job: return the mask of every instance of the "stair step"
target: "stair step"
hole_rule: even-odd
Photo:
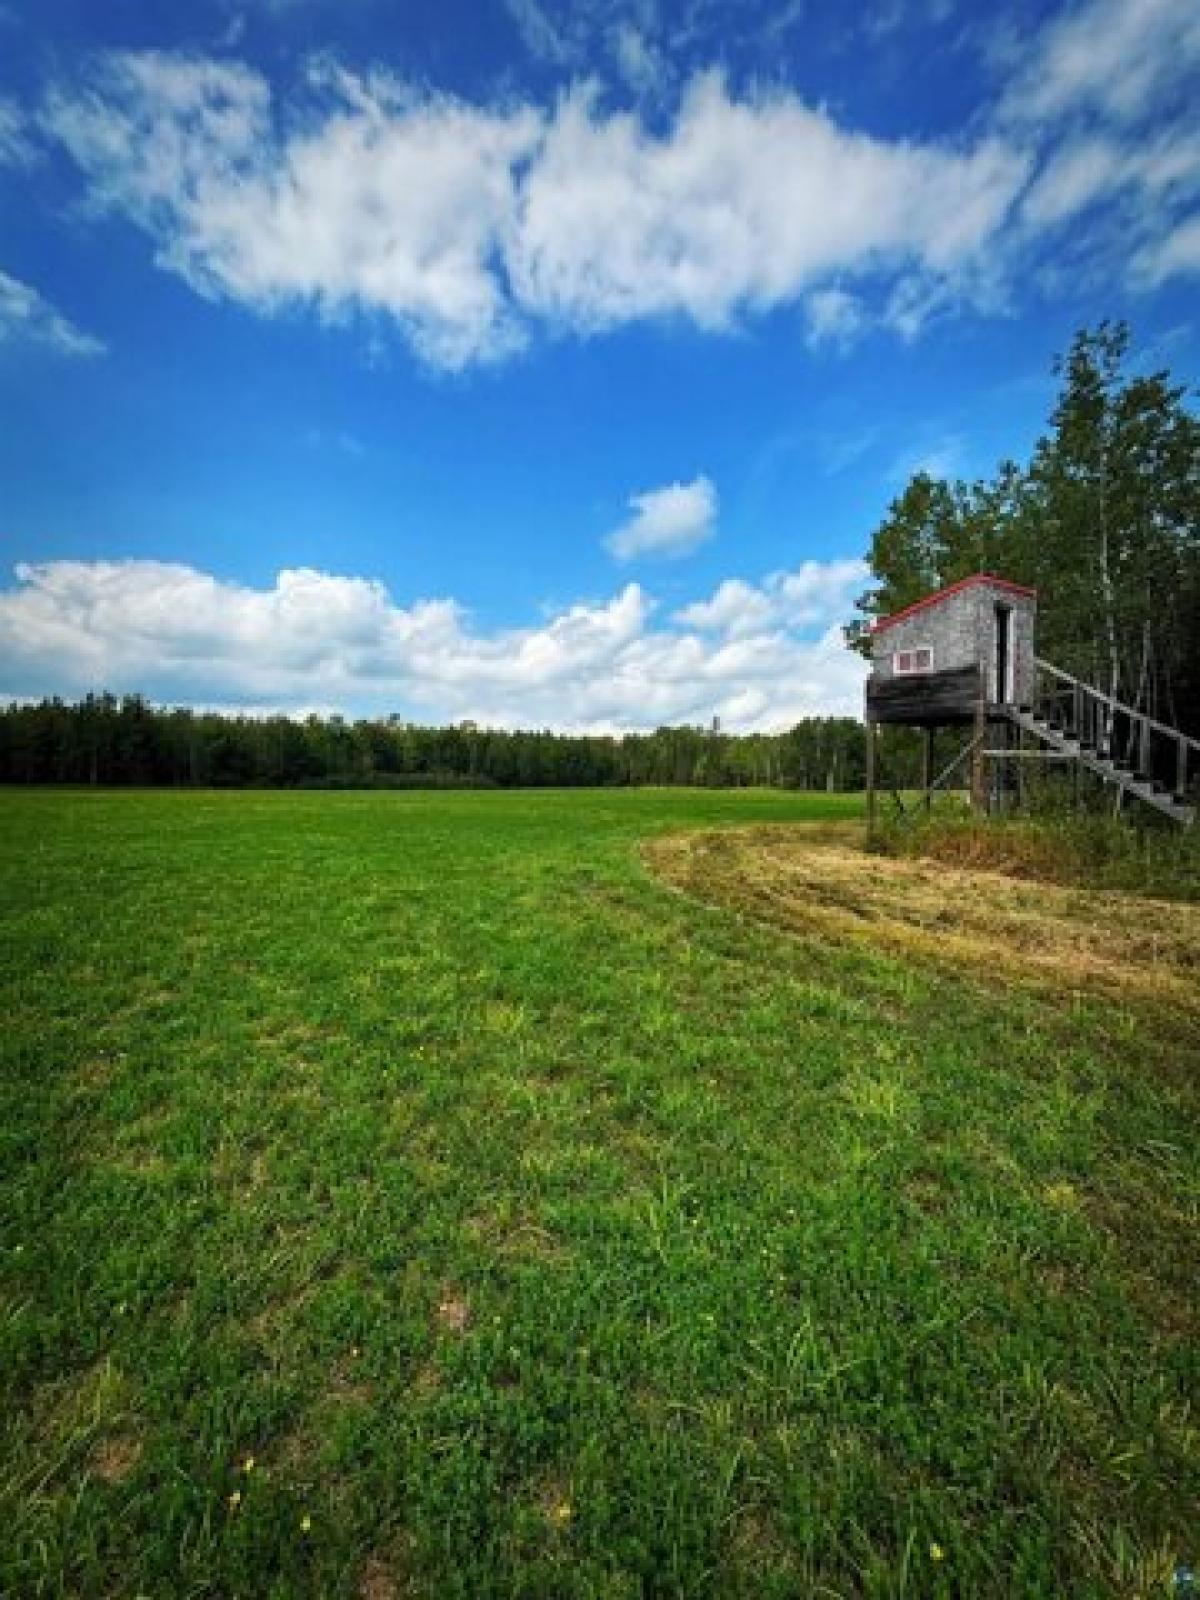
[[[1119,757],[1113,750],[1111,716],[1127,715],[1136,719],[1141,714],[1129,706],[1113,705],[1112,712],[1096,718],[1079,716],[1079,697],[1091,694],[1103,700],[1098,691],[1091,691],[1086,684],[1076,684],[1074,712],[1058,697],[1050,695],[1040,708],[1027,704],[1010,704],[1003,708],[1011,720],[1065,758],[1074,759],[1106,783],[1184,825],[1195,823],[1200,812],[1191,795],[1182,793],[1151,774],[1139,771],[1133,761]],[[1108,750],[1103,749],[1101,740],[1107,733]]]

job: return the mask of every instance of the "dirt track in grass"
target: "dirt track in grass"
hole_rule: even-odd
[[[1170,903],[1126,893],[1073,888],[915,859],[893,859],[863,852],[860,827],[792,826],[682,833],[648,842],[643,856],[658,877],[693,898],[730,909],[801,938],[816,938],[839,944],[868,944],[921,963],[984,979],[998,977],[1052,989],[1066,1002],[1075,993],[1108,993],[1115,1002],[1162,1007],[1164,1022],[1200,1027],[1200,906]]]

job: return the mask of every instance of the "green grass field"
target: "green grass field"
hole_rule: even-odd
[[[2,963],[0,1592],[6,1595],[181,1596],[985,1596],[1168,1595],[1176,1562],[1200,1562],[1196,1296],[1200,1051],[1194,1017],[1167,1000],[1083,980],[1060,990],[968,958],[934,961],[874,934],[880,911],[805,928],[802,896],[784,921],[678,891],[653,875],[642,843],[681,828],[852,819],[859,803],[835,797],[669,792],[440,794],[0,793],[0,941]]]

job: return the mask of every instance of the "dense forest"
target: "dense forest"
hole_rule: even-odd
[[[653,785],[747,786],[778,785],[806,789],[855,789],[863,786],[863,727],[853,719],[809,719],[777,735],[731,735],[686,726],[615,738],[497,730],[473,726],[423,727],[393,719],[349,721],[339,718],[252,718],[153,707],[138,697],[93,696],[73,705],[54,700],[0,709],[0,782],[239,787],[506,787]]]
[[[1187,406],[1187,391],[1163,371],[1141,371],[1125,324],[1106,323],[1077,335],[1068,354],[1055,364],[1061,387],[1047,426],[1026,467],[1007,460],[990,480],[949,482],[920,472],[912,478],[874,535],[868,558],[877,584],[858,603],[863,616],[847,630],[849,641],[864,653],[870,623],[945,584],[977,571],[991,571],[1039,589],[1038,654],[1106,692],[1194,735],[1200,733],[1200,420]]]

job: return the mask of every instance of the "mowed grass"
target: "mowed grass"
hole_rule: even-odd
[[[842,850],[859,803],[834,797],[666,792],[503,794],[0,793],[0,935],[4,1008],[0,1297],[0,1592],[17,1596],[1028,1596],[1169,1594],[1175,1563],[1199,1558],[1196,1298],[1200,1048],[1175,955],[1165,985],[1120,984],[989,961],[976,934],[931,949],[926,891],[921,938],[903,938],[849,869],[815,889],[793,852],[825,822]],[[683,852],[665,836],[803,821],[779,870],[794,883],[782,914],[756,857],[746,893],[733,886],[722,832]],[[1153,968],[1156,949],[1132,940],[1120,959]]]

